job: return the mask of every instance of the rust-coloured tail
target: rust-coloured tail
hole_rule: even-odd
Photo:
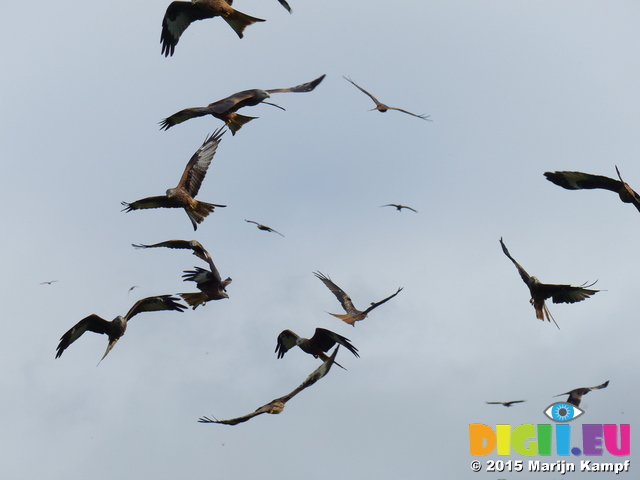
[[[206,295],[202,292],[198,292],[196,293],[179,293],[180,297],[186,302],[195,310],[197,306],[206,304]]]
[[[215,207],[226,207],[226,205],[211,204],[206,202],[197,201],[194,209],[185,209],[192,223],[195,231],[197,228],[197,224],[201,223],[210,213],[214,211]]]
[[[331,313],[329,314],[337,318],[338,318],[344,322],[351,325],[355,327],[355,323],[358,319],[357,318],[347,314],[337,314]]]
[[[223,16],[224,20],[230,25],[240,38],[243,38],[243,32],[246,27],[254,23],[259,22],[263,22],[266,20],[247,15],[234,9],[234,12],[227,16]]]
[[[246,116],[239,114],[233,111],[228,117],[226,124],[227,124],[233,135],[245,124],[258,117],[254,117]]]

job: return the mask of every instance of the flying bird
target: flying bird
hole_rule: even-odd
[[[577,388],[567,392],[555,396],[569,395],[569,396],[566,402],[578,407],[582,399],[582,396],[587,394],[592,390],[602,389],[607,387],[610,381],[606,381],[606,382],[598,386],[593,387],[589,387]]]
[[[357,348],[353,346],[347,338],[329,330],[321,328],[316,328],[314,335],[310,338],[303,338],[299,336],[291,330],[285,330],[280,333],[277,338],[277,343],[275,351],[278,359],[282,358],[288,350],[296,346],[300,347],[304,352],[312,355],[326,362],[329,359],[325,353],[337,343],[348,349],[354,356],[359,357]],[[336,362],[336,365],[343,367]]]
[[[622,180],[618,167],[616,166],[616,171],[619,177],[619,181],[608,177],[572,171],[544,172],[545,177],[551,182],[566,189],[572,190],[581,189],[604,189],[612,191],[618,194],[622,202],[627,203],[632,203],[640,212],[640,196],[627,183]]]
[[[512,404],[522,403],[526,401],[524,400],[516,400],[518,401],[499,402],[485,402],[488,404],[495,404],[502,405],[506,407],[510,407],[514,405]]]
[[[284,237],[284,235],[277,231],[267,226],[254,221],[245,219],[245,222],[254,223],[257,227],[257,228],[264,231],[276,233],[281,236]]]
[[[387,112],[389,110],[395,110],[420,118],[424,120],[431,121],[425,114],[418,115],[399,108],[391,107],[380,102],[370,93],[362,88],[349,78],[343,76],[343,78],[352,84],[361,91],[370,97],[376,105],[376,107],[370,110],[377,110],[383,113]]]
[[[58,282],[58,280],[53,280],[49,281],[45,281],[40,283],[40,285],[50,285],[54,283]]]
[[[95,314],[89,315],[80,321],[63,335],[57,348],[56,358],[60,357],[66,348],[75,341],[87,331],[90,331],[101,334],[107,334],[109,342],[106,350],[101,360],[104,359],[117,342],[124,334],[126,330],[128,321],[136,315],[143,312],[168,310],[181,312],[188,307],[176,302],[178,299],[170,295],[162,295],[160,296],[147,297],[137,301],[130,309],[125,316],[117,316],[113,321],[108,321]]]
[[[229,297],[226,291],[226,286],[232,282],[231,278],[222,279],[215,265],[211,262],[212,269],[211,271],[197,267],[192,271],[185,271],[183,277],[184,281],[195,281],[200,292],[192,293],[182,293],[178,294],[195,310],[200,305],[205,305],[207,301],[218,300]]]
[[[515,260],[510,254],[501,237],[500,242],[504,254],[514,263],[521,277],[529,288],[531,296],[530,302],[534,306],[537,318],[544,321],[546,315],[547,322],[553,320],[559,330],[558,325],[550,313],[545,303],[545,299],[552,298],[553,303],[575,303],[583,300],[600,291],[587,288],[595,284],[597,282],[587,285],[576,286],[557,284],[546,284],[542,283],[535,277],[529,275]]]
[[[245,27],[257,22],[264,22],[265,20],[247,15],[232,8],[232,0],[194,0],[190,1],[174,1],[168,7],[163,18],[161,38],[162,48],[161,55],[172,56],[181,35],[193,21],[211,18],[218,16],[222,17],[237,34],[242,39]]]
[[[353,326],[355,326],[355,322],[362,320],[367,317],[368,313],[397,295],[397,294],[404,289],[401,287],[393,294],[378,302],[372,302],[366,310],[362,311],[355,308],[350,297],[343,290],[330,280],[331,279],[320,272],[314,272],[314,275],[322,281],[336,297],[344,309],[347,314],[339,314],[329,313],[332,315]]]
[[[167,130],[173,126],[190,119],[207,115],[211,115],[225,122],[231,131],[233,135],[245,124],[258,117],[251,117],[238,114],[237,110],[244,107],[253,106],[264,103],[284,109],[276,104],[265,102],[265,98],[270,98],[271,94],[276,93],[284,93],[289,92],[298,93],[311,92],[325,78],[324,74],[314,80],[294,87],[265,90],[258,89],[254,89],[238,92],[230,96],[212,103],[205,107],[197,107],[184,109],[166,118],[160,122],[161,130]]]
[[[386,207],[388,206],[395,207],[397,211],[402,211],[402,209],[407,209],[412,211],[416,213],[418,213],[417,210],[414,209],[408,206],[397,204],[387,204],[385,205],[380,206],[382,207]]]
[[[197,230],[197,225],[203,221],[216,207],[226,207],[226,205],[214,204],[198,201],[194,198],[199,191],[212,159],[215,154],[221,138],[224,133],[221,127],[207,138],[201,147],[197,150],[189,161],[177,186],[167,190],[165,195],[144,198],[131,203],[121,202],[126,207],[122,210],[126,212],[139,209],[162,208],[183,208],[191,220],[194,230]]]
[[[331,356],[327,358],[322,365],[312,372],[303,383],[290,393],[282,397],[277,398],[266,404],[260,407],[253,412],[243,416],[227,420],[223,420],[211,419],[207,417],[201,417],[197,422],[204,423],[213,423],[231,425],[236,425],[245,422],[258,415],[265,413],[274,414],[278,414],[282,412],[286,403],[303,390],[311,386],[328,373],[335,359],[339,346],[337,346]]]

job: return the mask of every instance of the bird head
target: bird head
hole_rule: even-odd
[[[175,191],[175,188],[170,188],[166,190],[166,196],[170,198],[174,195]]]

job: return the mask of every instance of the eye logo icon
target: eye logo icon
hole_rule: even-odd
[[[545,409],[544,413],[547,417],[556,422],[568,422],[573,420],[577,418],[582,415],[584,411],[577,407],[568,403],[564,402],[558,402],[551,405]]]

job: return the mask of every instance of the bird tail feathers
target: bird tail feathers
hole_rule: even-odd
[[[243,38],[243,32],[246,27],[254,23],[259,22],[263,22],[266,20],[247,15],[236,10],[228,16],[223,16],[224,19],[231,27],[237,34],[241,38]]]
[[[227,124],[233,135],[245,124],[258,117],[245,116],[234,112],[228,116]]]
[[[197,306],[206,304],[206,298],[205,294],[201,292],[195,293],[179,293],[180,297],[186,302],[195,310]]]

